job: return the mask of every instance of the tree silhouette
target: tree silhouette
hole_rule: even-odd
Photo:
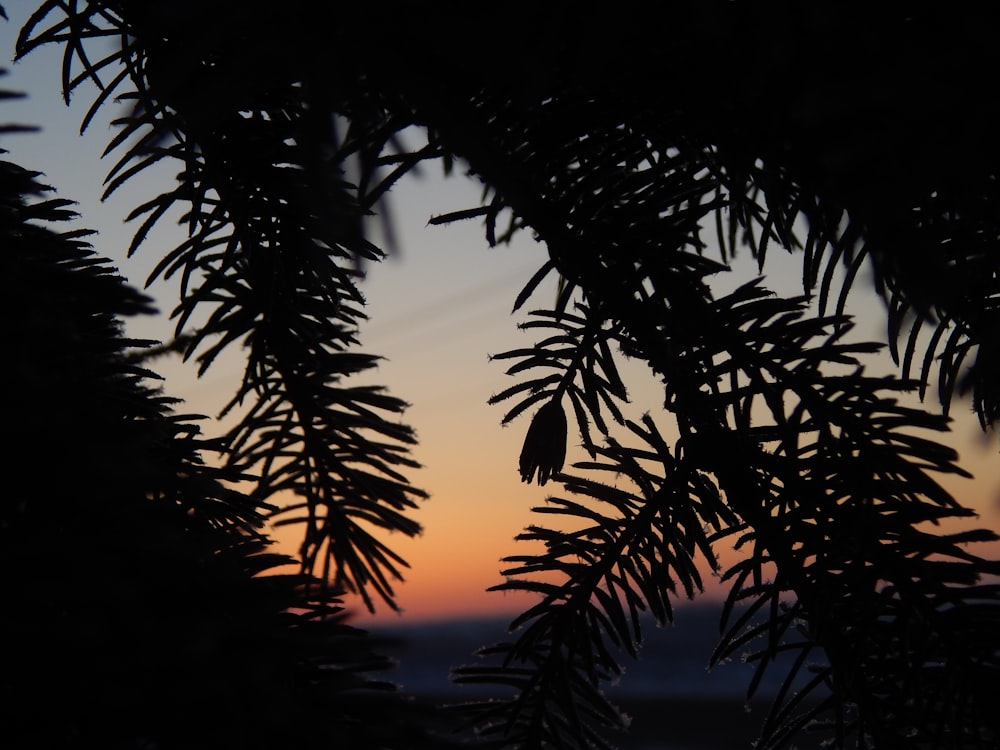
[[[233,488],[245,477],[231,467],[217,468],[202,462],[202,453],[217,453],[220,447],[201,438],[195,418],[172,412],[175,402],[152,384],[159,378],[143,365],[151,343],[123,337],[122,318],[152,312],[148,298],[126,285],[111,265],[84,242],[85,230],[59,231],[73,215],[68,199],[54,198],[36,173],[0,160],[0,232],[4,245],[2,268],[10,287],[2,302],[3,338],[7,361],[0,379],[8,436],[4,452],[5,485],[0,510],[0,639],[3,643],[0,740],[5,748],[321,748],[339,741],[353,747],[437,747],[434,712],[406,698],[370,674],[391,666],[344,617],[337,598],[318,591],[310,576],[281,571],[291,561],[270,551],[263,527],[266,506]],[[3,125],[2,133],[26,129]]]
[[[952,397],[968,395],[985,428],[1000,416],[996,330],[998,275],[997,104],[978,89],[976,72],[998,70],[987,11],[925,11],[888,5],[862,11],[837,3],[761,4],[715,0],[588,9],[564,3],[455,11],[406,5],[116,2],[42,3],[19,37],[18,55],[50,42],[65,46],[65,95],[89,79],[99,90],[84,127],[113,96],[133,104],[108,148],[119,157],[106,182],[109,194],[154,163],[172,159],[180,170],[175,186],[135,207],[133,252],[173,206],[183,206],[188,237],[159,262],[152,278],[182,275],[176,330],[203,372],[224,348],[243,343],[248,353],[244,379],[230,406],[250,405],[226,441],[227,470],[254,473],[253,512],[291,492],[298,500],[277,513],[302,525],[302,566],[326,586],[317,597],[344,589],[391,606],[402,560],[366,527],[418,532],[407,513],[422,494],[405,479],[412,433],[393,420],[403,404],[379,389],[351,387],[348,378],[376,362],[355,350],[363,300],[358,290],[359,265],[382,257],[362,229],[396,180],[423,161],[464,159],[485,185],[482,204],[434,221],[482,218],[490,245],[530,228],[550,256],[514,302],[521,309],[549,273],[562,279],[556,305],[531,313],[536,345],[502,355],[520,381],[492,399],[507,403],[506,422],[536,407],[519,461],[523,479],[562,485],[540,513],[558,516],[558,529],[534,524],[524,534],[544,551],[511,557],[502,588],[535,591],[539,602],[513,621],[514,640],[485,650],[483,664],[457,670],[456,680],[515,686],[513,698],[463,708],[481,741],[509,747],[600,747],[602,728],[623,723],[600,689],[641,642],[641,613],[669,621],[673,595],[693,596],[703,587],[698,565],[719,569],[715,549],[734,540],[746,555],[722,576],[731,583],[716,661],[748,649],[758,666],[749,693],[779,657],[788,677],[762,729],[761,747],[785,746],[807,725],[827,731],[837,747],[997,747],[997,569],[967,546],[996,538],[989,530],[935,534],[926,525],[969,515],[934,478],[961,471],[953,452],[925,434],[945,430]],[[877,345],[851,341],[845,305],[863,268],[874,272],[900,377],[872,377],[859,364]],[[775,245],[802,267],[803,297],[776,297],[759,278],[721,295],[708,282],[744,245],[761,264]],[[624,416],[627,389],[615,363],[621,355],[640,360],[663,382],[663,400],[637,421]],[[935,377],[942,413],[904,405],[898,394],[926,390]],[[564,471],[568,415],[591,458]],[[407,151],[397,136],[412,125],[426,129],[427,145]],[[722,255],[710,258],[703,236],[714,224]]]

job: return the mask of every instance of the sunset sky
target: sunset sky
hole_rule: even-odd
[[[417,429],[420,442],[414,455],[426,468],[411,474],[411,480],[432,495],[417,515],[426,532],[416,540],[394,539],[390,543],[413,567],[396,592],[406,620],[417,621],[461,615],[512,614],[528,600],[484,591],[500,581],[501,557],[523,551],[511,539],[534,520],[529,509],[560,488],[522,485],[515,466],[528,420],[524,417],[502,429],[503,406],[487,406],[487,398],[513,383],[499,361],[490,362],[489,355],[532,343],[509,313],[516,293],[544,259],[544,249],[525,232],[513,246],[488,249],[478,220],[442,228],[426,225],[431,216],[478,205],[478,186],[466,178],[441,179],[436,165],[429,165],[423,178],[404,181],[390,196],[400,248],[397,256],[371,269],[363,288],[369,302],[370,323],[361,331],[364,350],[387,358],[373,378],[413,405],[403,419]],[[5,136],[2,145],[21,166],[42,171],[61,196],[81,202],[82,225],[96,229],[95,249],[114,260],[131,283],[142,286],[159,249],[167,250],[172,237],[159,235],[132,260],[123,257],[132,233],[121,221],[129,210],[167,183],[140,180],[105,204],[100,204],[101,180],[112,163],[99,157],[111,135],[107,115],[98,118],[83,140],[76,133],[89,102],[86,94],[68,111],[59,100],[58,51],[37,53],[13,67],[1,86],[31,94],[27,100],[4,103],[2,121],[42,125],[42,134]],[[997,498],[1000,493],[1000,466],[995,435],[984,440],[965,403],[956,404],[956,444],[976,481],[948,480],[946,484],[961,502],[980,511],[982,524],[998,528]],[[232,394],[240,374],[236,353],[200,379],[176,362],[156,362],[155,369],[167,376],[166,391],[186,399],[182,411],[214,415]],[[656,384],[637,367],[628,370],[638,377],[630,389],[637,414],[656,410],[659,399]],[[776,257],[767,284],[773,288],[797,291],[799,260]],[[13,55],[13,38],[33,2],[6,2],[11,21],[0,28],[0,42],[8,59]],[[860,331],[881,340],[883,328],[878,303],[858,307]],[[164,316],[129,327],[133,335],[164,339],[172,329]],[[175,302],[170,284],[149,289],[167,314]],[[731,287],[754,271],[749,265],[722,282]],[[537,292],[538,306],[549,304],[555,289],[548,285]],[[382,606],[376,617],[399,618]],[[163,181],[171,178],[170,168],[156,174]],[[372,620],[358,610],[360,622]]]

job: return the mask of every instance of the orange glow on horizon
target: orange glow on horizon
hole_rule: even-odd
[[[495,459],[475,468],[463,481],[459,476],[449,479],[430,468],[415,479],[427,481],[432,494],[417,516],[425,526],[425,533],[417,539],[396,541],[396,547],[412,566],[406,581],[395,587],[402,613],[394,613],[383,607],[372,616],[355,608],[359,622],[426,621],[464,617],[513,617],[538,600],[536,595],[486,591],[501,581],[502,557],[533,550],[527,543],[514,541],[514,536],[530,523],[553,523],[553,518],[530,513],[530,506],[542,504],[547,496],[563,490],[555,481],[543,488],[521,484],[514,468],[522,430],[492,430],[499,434]],[[953,474],[937,478],[963,504],[978,511],[978,517],[948,521],[938,527],[939,533],[951,533],[968,528],[998,528],[1000,513],[995,502],[998,487],[995,450],[973,440],[960,441],[961,433],[955,434],[956,442],[965,442],[963,464],[978,477],[970,480]],[[700,568],[705,589],[693,602],[720,601],[728,594],[731,581],[720,581],[720,575],[750,550],[749,545],[741,550],[732,550],[737,534],[716,545],[721,571],[713,572],[703,563]],[[975,545],[968,551],[985,556],[1000,557],[1000,543]],[[680,609],[689,603],[682,591],[670,598],[674,606]],[[475,479],[480,471],[486,473],[481,483]],[[437,462],[424,458],[432,467]]]

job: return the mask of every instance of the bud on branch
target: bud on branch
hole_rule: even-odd
[[[519,460],[519,469],[523,482],[530,483],[537,468],[539,485],[544,485],[553,475],[561,470],[565,461],[567,433],[567,421],[559,398],[547,402],[534,416],[527,432]]]

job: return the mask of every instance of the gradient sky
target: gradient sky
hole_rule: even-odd
[[[544,248],[524,233],[512,247],[488,249],[478,220],[447,227],[426,226],[429,216],[478,205],[478,185],[462,177],[443,181],[432,164],[422,179],[405,179],[391,195],[401,252],[371,270],[363,288],[369,302],[370,323],[361,331],[364,350],[387,357],[373,378],[413,405],[404,420],[416,428],[421,442],[414,455],[425,466],[409,478],[432,495],[417,514],[426,531],[419,539],[391,538],[390,543],[413,567],[397,590],[404,620],[417,621],[460,615],[511,614],[523,608],[528,599],[484,591],[500,581],[501,557],[525,551],[511,539],[534,519],[529,510],[559,488],[522,485],[515,466],[528,419],[523,417],[504,429],[499,424],[505,409],[486,405],[488,397],[515,382],[504,375],[503,362],[489,362],[489,355],[531,343],[530,335],[520,333],[509,311],[517,291],[544,259]],[[154,180],[132,184],[126,193],[102,205],[100,181],[112,163],[99,157],[111,134],[107,116],[97,119],[83,140],[77,134],[87,96],[67,111],[58,98],[58,54],[40,52],[11,68],[3,87],[31,93],[28,100],[6,103],[2,121],[42,125],[42,134],[7,136],[2,144],[22,167],[43,171],[62,196],[79,201],[83,225],[99,230],[94,248],[114,260],[131,283],[141,287],[155,260],[155,248],[168,249],[178,236],[161,233],[133,259],[124,258],[131,230],[121,222],[129,209],[159,188]],[[985,526],[1000,527],[997,505],[1000,474],[995,435],[984,440],[965,403],[956,404],[955,444],[976,481],[948,478],[945,485],[965,504],[978,510]],[[159,361],[154,368],[167,376],[166,390],[187,400],[182,411],[214,415],[232,393],[240,373],[236,352],[198,380],[190,367]],[[637,414],[657,408],[658,389],[639,367],[627,369],[638,378],[629,386]],[[799,260],[774,257],[767,284],[773,288],[798,291]],[[15,32],[35,2],[4,2],[12,22],[0,26],[0,44],[10,60]],[[856,308],[861,332],[882,339],[881,306],[869,302]],[[162,317],[129,326],[135,336],[167,339],[172,326]],[[165,313],[173,307],[174,289],[168,283],[150,289]],[[755,271],[747,265],[723,281],[729,288]],[[547,304],[554,292],[551,286],[538,291],[538,305]],[[157,179],[171,179],[170,168],[158,170]],[[383,606],[375,617],[397,618]],[[289,552],[296,543],[283,533]],[[373,619],[359,611],[360,622]]]

